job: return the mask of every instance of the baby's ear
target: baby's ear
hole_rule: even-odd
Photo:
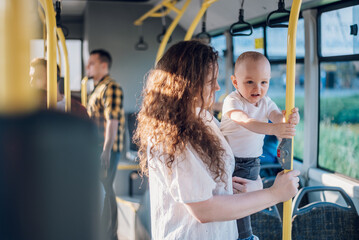
[[[231,75],[232,84],[236,87],[234,88],[237,88],[237,81],[235,75]]]

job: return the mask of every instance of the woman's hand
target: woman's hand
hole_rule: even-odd
[[[272,187],[268,188],[273,194],[279,201],[279,202],[283,202],[286,201],[295,196],[295,195],[298,191],[299,183],[299,179],[298,177],[300,173],[298,170],[293,170],[286,173],[282,172],[278,173],[274,183]]]
[[[232,177],[233,191],[234,194],[249,192],[256,191],[262,189],[263,189],[263,185],[260,176],[258,176],[257,180],[250,180],[239,177]]]

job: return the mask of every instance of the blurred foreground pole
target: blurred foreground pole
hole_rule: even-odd
[[[97,130],[93,123],[68,114],[54,111],[36,111],[36,96],[30,87],[29,76],[30,31],[37,28],[29,15],[36,12],[37,1],[25,0],[0,0],[0,240],[51,240],[76,239],[96,240],[101,239],[99,235],[100,217],[99,194],[99,158]]]

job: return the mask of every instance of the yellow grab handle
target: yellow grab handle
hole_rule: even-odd
[[[63,32],[61,28],[57,28],[57,34],[61,43],[61,47],[62,46],[65,63],[64,70],[65,70],[64,83],[64,92],[66,104],[65,107],[65,111],[67,112],[71,112],[71,99],[70,80],[70,75],[69,68],[68,53],[65,38]]]
[[[86,76],[82,79],[81,84],[81,102],[84,107],[87,107],[87,87],[88,77]]]
[[[46,21],[47,37],[47,106],[52,109],[56,109],[57,103],[57,58],[56,47],[57,43],[56,32],[56,25],[55,14],[53,6],[52,0],[39,0],[39,1],[43,8],[45,12]]]
[[[285,118],[287,123],[290,114],[295,105],[295,77],[296,55],[296,38],[298,18],[302,0],[294,0],[292,5],[290,14],[288,31],[287,42],[287,59],[286,90],[286,113]],[[283,240],[291,240],[291,230],[292,204],[292,200],[287,200],[289,201],[284,202],[283,209],[283,234],[282,236]],[[293,169],[293,143],[294,139],[292,137],[291,146],[291,153],[290,170],[284,170],[287,172]]]

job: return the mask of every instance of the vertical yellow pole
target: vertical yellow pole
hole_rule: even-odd
[[[18,114],[32,111],[36,108],[37,102],[36,94],[30,86],[29,79],[30,42],[31,32],[34,21],[31,17],[30,12],[32,1],[24,0],[2,0],[0,4],[0,114]]]
[[[287,66],[286,83],[286,114],[285,118],[287,122],[290,114],[295,105],[295,77],[296,55],[296,38],[297,26],[300,8],[301,4],[301,0],[294,0],[292,5],[290,14],[288,31],[287,44]],[[284,240],[291,240],[291,227],[292,205],[292,200],[284,201],[283,210],[283,236],[282,236]],[[291,157],[290,170],[283,170],[286,172],[293,170],[293,145],[294,139],[292,139],[291,153]]]
[[[83,106],[87,107],[87,87],[88,77],[86,76],[82,79],[81,84],[81,101]]]
[[[181,18],[186,10],[191,1],[192,0],[186,0],[181,10],[177,15],[167,30],[166,33],[163,38],[156,56],[156,63],[159,61],[163,54],[168,41],[171,35],[178,23]]]
[[[200,20],[205,12],[213,3],[217,1],[218,0],[205,0],[202,5],[198,13],[193,21],[186,34],[184,40],[189,40],[191,39],[194,32]]]
[[[65,62],[64,67],[65,72],[64,81],[64,92],[66,104],[65,106],[65,110],[66,112],[70,112],[71,110],[71,99],[70,80],[69,68],[68,53],[65,38],[63,32],[61,28],[57,28],[57,34],[59,38],[63,51],[64,58]],[[61,55],[60,58],[61,60]]]
[[[42,57],[46,58],[46,51],[47,53],[46,48],[46,19],[43,11],[41,7],[39,5],[38,8],[38,16],[39,16],[42,23],[42,27],[43,41],[43,48],[44,46],[43,50],[44,56]]]
[[[58,64],[60,72],[60,76],[61,74],[62,66],[61,49],[60,51],[59,41],[58,32],[58,28],[57,31],[57,42],[56,40],[57,48],[58,60]]]
[[[55,14],[53,6],[52,0],[39,0],[39,1],[43,8],[45,12],[46,19],[47,37],[47,104],[48,108],[52,109],[56,109],[57,103],[57,68],[56,47],[57,43],[56,32],[56,25]]]

